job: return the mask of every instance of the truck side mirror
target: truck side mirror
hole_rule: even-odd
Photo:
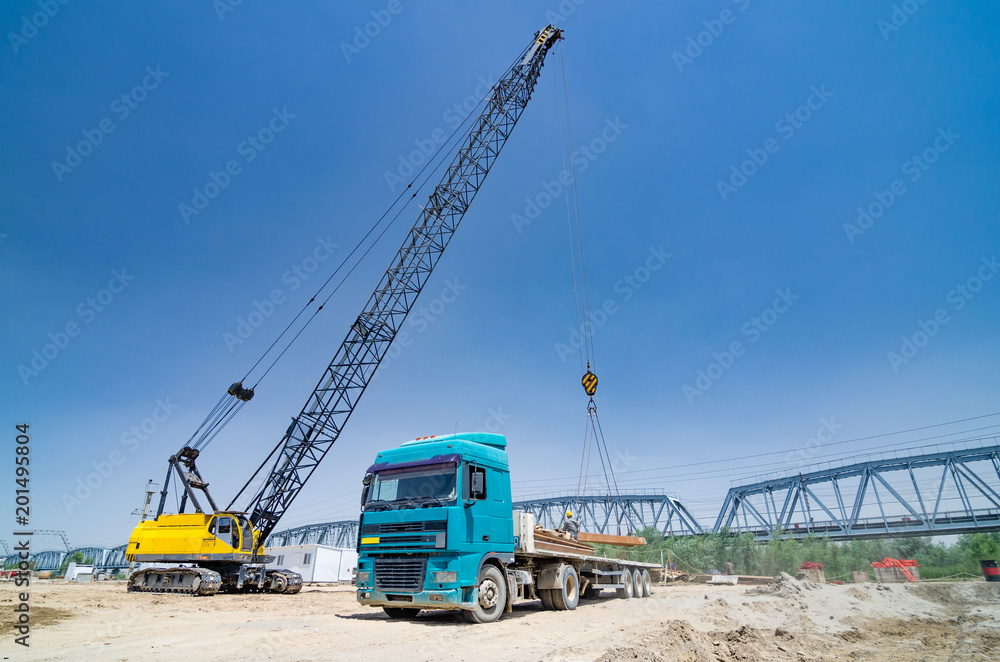
[[[484,487],[484,474],[480,471],[474,471],[471,475],[471,497],[475,499],[481,498],[485,490]]]
[[[370,487],[372,480],[371,474],[366,474],[363,480],[363,489],[361,495],[361,505],[363,509],[368,497]]]

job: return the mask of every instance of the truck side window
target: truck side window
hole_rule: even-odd
[[[469,498],[479,500],[486,499],[487,494],[486,483],[486,469],[482,467],[477,467],[470,464],[468,473],[469,477]]]

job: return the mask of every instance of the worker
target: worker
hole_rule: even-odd
[[[731,560],[727,559],[726,564],[726,570],[725,574],[727,575],[731,575],[735,574],[734,571],[734,566]]]
[[[579,529],[580,531],[579,523],[574,519],[571,511],[567,510],[562,524],[559,529],[570,534],[574,539],[578,539]]]

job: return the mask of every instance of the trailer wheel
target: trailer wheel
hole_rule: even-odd
[[[392,619],[407,619],[415,617],[421,610],[417,608],[386,607],[383,607],[384,612]]]
[[[629,599],[633,597],[634,593],[633,573],[627,568],[623,568],[621,572],[621,583],[623,584],[623,588],[616,589],[616,595],[618,598]]]
[[[648,569],[643,569],[642,572],[643,596],[647,598],[651,597],[652,591],[652,583],[650,573]]]
[[[643,584],[642,571],[640,568],[635,568],[632,575],[633,579],[634,593],[634,598],[643,598],[648,597],[645,592],[645,588]]]
[[[548,589],[538,589],[538,593],[544,610],[554,610],[555,608],[553,601],[553,596],[554,590]]]
[[[507,598],[507,588],[504,576],[494,565],[484,565],[480,571],[478,585],[478,598],[472,610],[462,612],[467,621],[474,623],[489,623],[498,620],[505,609]]]
[[[579,578],[577,572],[573,566],[565,565],[559,578],[561,588],[553,589],[551,591],[554,607],[558,610],[574,610],[578,605],[580,596],[579,585]]]

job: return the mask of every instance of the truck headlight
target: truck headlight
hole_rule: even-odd
[[[370,571],[358,571],[356,575],[356,584],[367,584],[370,580]]]
[[[453,583],[457,582],[457,571],[435,571],[433,574],[433,579],[434,583]]]

